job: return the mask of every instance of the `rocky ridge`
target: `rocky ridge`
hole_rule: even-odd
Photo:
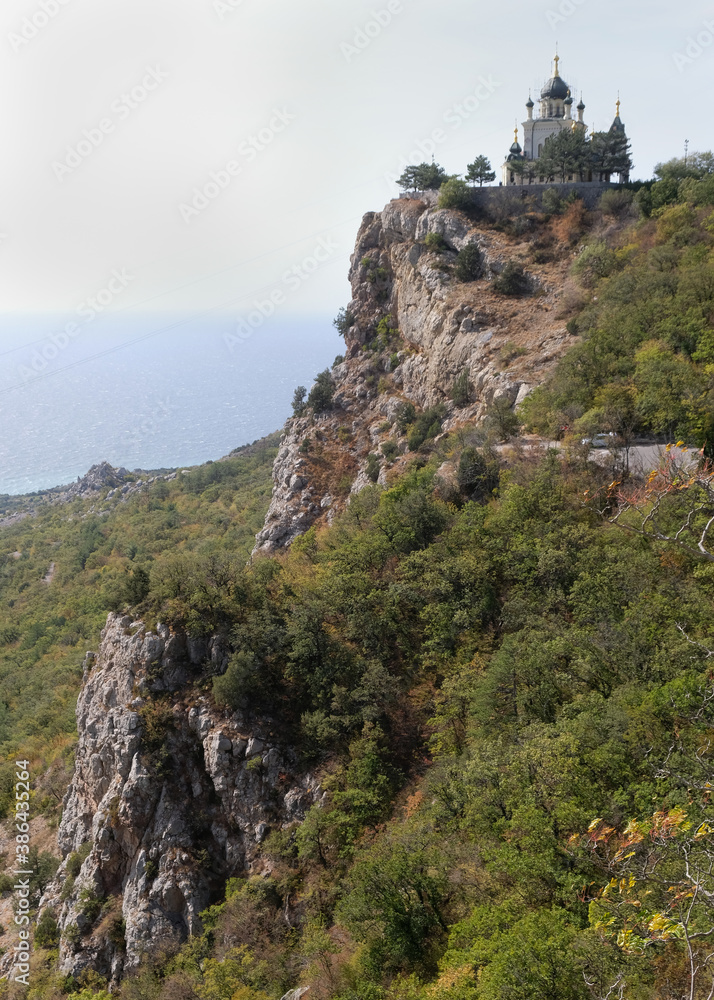
[[[193,687],[202,675],[224,671],[228,657],[221,638],[193,639],[160,625],[154,633],[125,616],[111,614],[97,654],[86,654],[84,682],[77,706],[79,739],[73,780],[65,798],[58,840],[64,859],[39,908],[52,910],[61,930],[60,965],[63,972],[76,975],[90,967],[114,982],[139,964],[148,946],[153,953],[172,948],[200,929],[200,912],[221,896],[227,878],[255,868],[260,845],[270,828],[283,827],[303,818],[305,810],[319,797],[321,791],[310,775],[299,775],[294,754],[279,747],[268,720],[259,722],[219,710]]]
[[[176,479],[177,473],[173,472],[163,475],[149,475],[138,477],[123,468],[114,468],[106,461],[91,467],[87,474],[60,492],[51,502],[56,503],[64,503],[76,499],[90,499],[101,496],[102,500],[110,500],[115,497],[121,500],[126,500],[160,480],[169,481]]]
[[[391,201],[381,213],[367,213],[359,230],[350,268],[352,299],[347,310],[354,321],[345,334],[347,357],[331,371],[336,387],[332,408],[321,414],[295,417],[287,422],[274,468],[274,491],[264,527],[257,537],[254,554],[271,554],[287,546],[314,523],[330,519],[351,494],[368,483],[367,464],[369,453],[378,454],[386,441],[394,458],[381,462],[379,481],[386,484],[389,465],[399,466],[408,444],[394,421],[401,402],[410,401],[421,409],[440,404],[446,408],[443,430],[483,418],[493,401],[503,397],[514,407],[543,380],[572,341],[558,308],[573,255],[567,249],[545,263],[535,264],[526,220],[523,236],[507,236],[493,228],[481,228],[460,212],[438,209],[430,197],[423,200],[404,198]],[[496,294],[493,281],[510,261],[525,263],[532,294],[516,300]],[[449,272],[458,252],[475,243],[482,259],[480,279],[460,284]],[[399,330],[400,350],[377,359],[369,346],[385,323]],[[467,405],[457,406],[450,397],[455,380],[467,370],[470,392]]]
[[[124,502],[161,480],[168,481],[176,479],[178,472],[148,474],[129,473],[125,468],[115,468],[105,461],[92,466],[87,473],[68,486],[59,487],[18,498],[14,501],[25,508],[0,518],[0,529],[8,527],[29,517],[34,517],[43,506],[48,505],[54,506],[68,503],[74,500],[84,500],[95,501],[84,516],[95,514],[99,516],[107,516],[108,508],[97,509],[97,503],[105,503],[109,501]]]

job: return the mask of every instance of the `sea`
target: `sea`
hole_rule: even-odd
[[[68,327],[67,316],[0,316],[0,494],[24,494],[73,482],[95,464],[104,460],[129,470],[186,467],[217,459],[280,428],[291,413],[291,401],[297,385],[309,387],[317,373],[329,366],[344,347],[327,316],[274,320],[248,328],[228,316],[151,314],[127,321],[97,317],[90,326]]]

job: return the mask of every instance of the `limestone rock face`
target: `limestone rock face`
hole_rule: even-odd
[[[66,796],[58,841],[65,859],[40,905],[54,909],[62,932],[60,963],[64,972],[77,974],[89,966],[117,982],[121,974],[137,966],[144,951],[172,947],[200,928],[199,913],[218,897],[227,878],[251,868],[268,830],[298,821],[320,793],[311,776],[297,776],[293,755],[278,747],[268,721],[258,724],[215,708],[208,698],[192,696],[190,685],[208,668],[217,673],[225,668],[226,654],[220,639],[192,640],[161,625],[154,634],[126,617],[110,614],[97,655],[87,654],[85,678],[77,709],[79,739],[73,780]],[[74,881],[71,873],[82,863]]]
[[[275,467],[273,497],[263,530],[258,534],[254,554],[271,554],[285,547],[317,521],[329,521],[354,492],[371,483],[367,465],[370,452],[381,460],[377,481],[385,483],[388,468],[401,463],[408,444],[394,423],[400,404],[408,400],[423,409],[442,403],[446,410],[445,431],[465,421],[479,422],[495,399],[505,399],[513,407],[543,380],[572,341],[557,310],[573,254],[566,250],[547,264],[534,264],[530,241],[488,228],[480,228],[460,212],[438,209],[430,193],[424,200],[404,198],[391,201],[382,212],[364,215],[349,268],[352,296],[348,309],[355,322],[346,332],[346,360],[331,370],[336,389],[331,410],[288,421]],[[492,282],[510,260],[524,264],[533,294],[516,300],[495,293]],[[482,257],[479,279],[461,284],[451,273],[457,253],[473,242]],[[402,349],[387,360],[369,349],[386,317],[401,337]],[[456,408],[450,397],[455,380],[466,370],[471,392],[467,405]],[[386,444],[389,458],[381,451]]]

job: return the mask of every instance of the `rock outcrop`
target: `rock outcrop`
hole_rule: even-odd
[[[332,408],[321,415],[289,419],[274,468],[274,492],[263,530],[258,534],[254,554],[270,554],[286,546],[321,518],[329,519],[350,494],[368,483],[368,455],[375,454],[381,462],[380,481],[384,482],[389,463],[399,464],[408,444],[395,421],[401,402],[410,401],[422,409],[442,404],[445,431],[462,422],[481,420],[495,399],[503,398],[513,407],[546,377],[557,359],[572,342],[557,308],[573,253],[566,245],[545,264],[535,263],[528,220],[524,220],[524,236],[508,236],[494,228],[480,228],[461,213],[436,208],[432,198],[392,200],[381,213],[367,213],[360,227],[350,269],[352,298],[347,311],[353,321],[345,333],[347,358],[332,371],[336,389]],[[509,262],[524,264],[532,294],[516,299],[496,294],[492,283]],[[482,271],[476,281],[458,282],[451,272],[457,253],[471,243],[478,247]],[[391,353],[372,348],[385,326],[399,332],[399,348]],[[454,382],[466,371],[470,397],[458,406],[450,399]]]
[[[200,928],[200,912],[219,897],[227,878],[253,868],[260,844],[269,830],[301,819],[320,791],[309,776],[297,776],[294,755],[278,746],[268,720],[259,724],[217,709],[206,696],[196,696],[195,681],[225,668],[226,653],[220,639],[194,640],[159,625],[155,633],[126,617],[110,614],[98,653],[86,656],[84,682],[77,708],[79,738],[73,782],[66,796],[58,840],[65,859],[40,905],[53,911],[61,929],[60,964],[63,972],[77,974],[89,966],[116,982],[122,974],[138,966],[143,953],[171,949]]]

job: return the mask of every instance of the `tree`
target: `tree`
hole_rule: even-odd
[[[476,241],[470,241],[458,254],[456,260],[454,273],[458,281],[466,283],[473,281],[481,276],[483,269],[483,261],[481,251]]]
[[[431,847],[417,843],[392,843],[382,840],[360,858],[350,872],[349,889],[339,904],[339,914],[358,939],[367,942],[376,965],[393,966],[416,963],[424,959],[424,950],[431,935],[446,927],[440,910],[449,889],[444,861]]]
[[[486,419],[486,425],[489,429],[493,429],[501,440],[507,441],[517,432],[520,426],[520,420],[507,397],[500,397],[495,399],[489,408]]]
[[[582,180],[590,164],[590,152],[587,137],[583,129],[564,129],[554,136],[549,137],[545,142],[543,152],[538,162],[540,172],[547,180],[552,181],[559,179],[566,183],[572,175]]]
[[[295,417],[299,416],[304,412],[305,406],[305,402],[307,391],[304,386],[298,386],[294,392],[292,403],[293,415]]]
[[[595,395],[595,408],[584,415],[583,420],[589,419],[594,433],[605,431],[614,434],[613,448],[617,449],[622,448],[625,453],[625,471],[629,471],[629,453],[633,443],[635,430],[639,422],[636,404],[636,389],[632,384],[611,383],[601,388]]]
[[[711,151],[701,152],[690,152],[686,158],[686,163],[684,157],[676,157],[655,166],[654,173],[660,180],[671,179],[677,181],[689,178],[700,178],[708,174],[714,173],[714,155]]]
[[[313,408],[316,413],[330,408],[334,394],[335,389],[335,385],[329,369],[326,369],[318,375],[307,399],[307,405]]]
[[[523,159],[514,159],[508,163],[508,170],[513,172],[519,179],[521,184],[523,184],[525,176],[529,176],[529,183],[531,183],[535,174],[532,161],[530,161]]]
[[[491,164],[487,157],[483,155],[478,155],[474,161],[467,166],[466,180],[474,185],[477,181],[481,187],[485,183],[491,183],[495,180],[496,174],[491,168]]]
[[[576,949],[578,929],[568,922],[566,914],[547,912],[527,913],[506,932],[494,935],[488,960],[480,971],[478,996],[483,1000],[499,1000],[506,997],[513,1000],[584,1000],[588,997],[587,984],[583,977]]]
[[[714,468],[710,462],[704,462],[697,470],[681,460],[671,446],[667,446],[666,456],[658,469],[652,472],[644,485],[628,490],[623,489],[621,483],[615,481],[607,490],[591,495],[586,491],[586,503],[594,508],[611,523],[629,532],[654,540],[675,544],[691,555],[714,563]]]
[[[502,295],[511,296],[519,296],[527,294],[530,290],[530,281],[521,263],[512,261],[508,261],[502,271],[493,281],[493,288]]]
[[[439,189],[448,176],[445,170],[438,164],[425,162],[418,165],[408,165],[397,182],[400,188],[407,190],[411,189],[415,192],[421,190]]]
[[[714,686],[708,674],[703,684],[688,679],[669,697],[678,717],[676,737],[665,758],[656,769],[656,779],[686,790],[686,810],[678,806],[663,807],[644,820],[632,819],[621,833],[599,817],[593,820],[585,836],[573,835],[570,846],[585,848],[595,866],[609,879],[590,904],[590,921],[597,931],[616,939],[620,950],[626,954],[645,954],[657,946],[659,974],[677,982],[677,995],[689,998],[714,998],[714,847],[710,797],[714,779],[710,748],[713,727]],[[710,661],[714,651],[684,636]]]
[[[466,367],[456,379],[451,390],[451,397],[456,406],[461,408],[467,406],[469,403],[470,385],[469,380],[469,371]]]
[[[633,164],[630,154],[631,147],[629,140],[624,132],[610,131],[595,134],[590,143],[591,159],[593,170],[608,180],[613,173],[619,174],[623,180],[628,180]]]
[[[371,481],[376,483],[379,477],[380,467],[379,455],[371,452],[368,456],[366,468],[366,474]]]
[[[355,316],[349,309],[342,307],[333,321],[333,325],[344,338],[347,332],[355,323]]]
[[[460,458],[457,476],[457,482],[461,491],[469,500],[481,503],[487,501],[493,497],[493,491],[499,486],[500,470],[497,455],[489,449],[480,451],[472,447],[468,447],[463,450]]]
[[[150,591],[150,578],[149,574],[146,570],[139,566],[134,568],[130,575],[128,575],[125,585],[124,594],[126,601],[131,605],[136,605],[141,603],[148,595]]]

